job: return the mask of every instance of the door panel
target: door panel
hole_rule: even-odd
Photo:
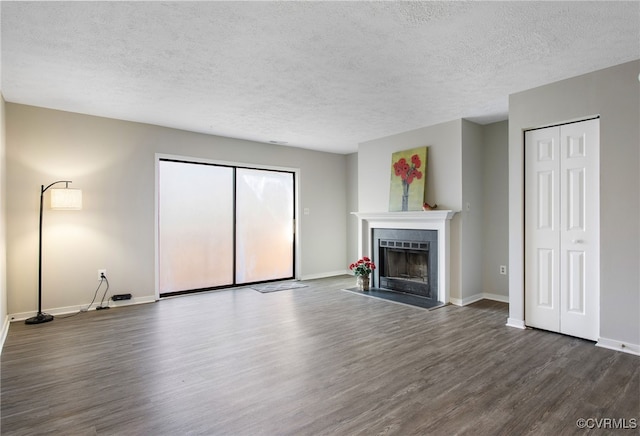
[[[555,288],[554,284],[555,280],[554,273],[554,254],[553,250],[545,249],[538,249],[538,262],[537,287],[536,291],[537,297],[536,299],[538,307],[543,307],[553,310],[554,306],[554,292]]]
[[[578,314],[584,314],[585,310],[585,289],[584,276],[585,272],[584,263],[585,255],[584,251],[567,251],[567,276],[568,280],[567,287],[567,311]]]
[[[567,171],[567,230],[572,231],[584,231],[585,213],[585,173],[584,168],[574,168]]]
[[[540,171],[537,175],[538,182],[537,193],[538,220],[537,227],[538,230],[542,230],[553,231],[554,227],[554,197],[555,185],[554,183],[555,171]]]

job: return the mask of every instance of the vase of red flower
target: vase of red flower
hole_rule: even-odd
[[[370,278],[367,276],[357,276],[357,282],[356,280],[357,288],[360,291],[365,291],[363,292],[369,291],[370,287]]]
[[[356,283],[358,290],[364,291],[368,291],[370,287],[370,277],[369,277],[372,272],[376,267],[372,260],[366,256],[353,263],[349,267],[351,271],[353,271],[357,279]]]

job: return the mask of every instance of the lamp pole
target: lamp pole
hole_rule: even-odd
[[[68,185],[72,181],[56,181],[47,186],[41,185],[39,220],[39,246],[38,269],[38,311],[36,316],[26,319],[24,324],[38,324],[53,321],[53,315],[47,314],[42,312],[42,238],[43,216],[43,211],[44,193],[53,186],[59,183],[66,183]]]

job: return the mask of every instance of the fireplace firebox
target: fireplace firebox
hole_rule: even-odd
[[[388,290],[415,295],[437,301],[438,295],[438,258],[437,254],[438,246],[438,232],[434,230],[387,229],[373,228],[373,260],[378,267],[374,274],[374,286]]]

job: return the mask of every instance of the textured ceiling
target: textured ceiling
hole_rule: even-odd
[[[507,119],[508,94],[640,58],[640,2],[164,2],[1,2],[2,92],[7,101],[263,142],[284,141],[293,146],[341,153],[355,152],[360,142],[464,117],[481,124]]]

